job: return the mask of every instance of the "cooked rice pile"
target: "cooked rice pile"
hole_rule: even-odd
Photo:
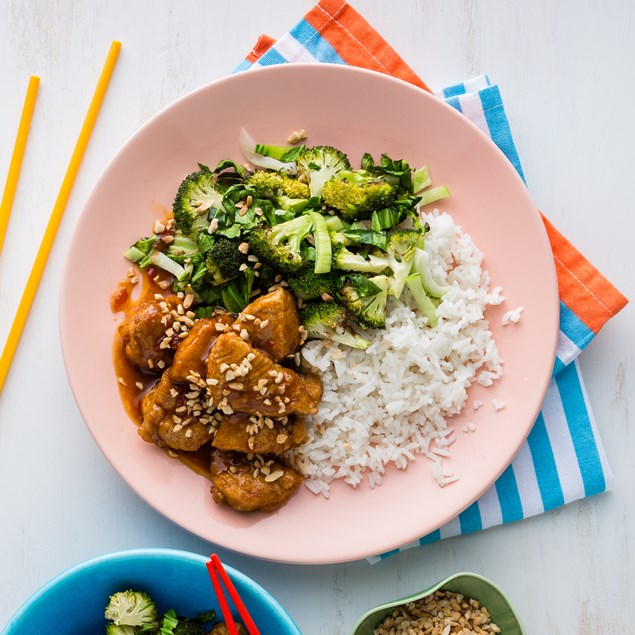
[[[460,412],[466,403],[468,387],[474,382],[487,386],[502,374],[502,362],[484,314],[486,307],[503,302],[500,287],[489,291],[489,274],[482,270],[482,254],[448,214],[435,212],[424,217],[431,227],[424,244],[433,264],[433,272],[438,281],[452,286],[438,307],[438,325],[433,329],[427,327],[427,319],[413,312],[406,304],[393,299],[389,304],[386,329],[366,334],[373,343],[365,352],[324,340],[307,342],[302,351],[304,361],[320,372],[325,390],[319,412],[310,418],[309,441],[293,453],[291,460],[307,477],[306,484],[311,491],[328,496],[330,483],[337,478],[356,487],[366,476],[371,487],[381,484],[386,466],[391,463],[402,469],[420,453],[432,460],[432,475],[442,487],[461,477],[444,471],[443,458],[449,455],[449,447],[456,438],[446,419]]]

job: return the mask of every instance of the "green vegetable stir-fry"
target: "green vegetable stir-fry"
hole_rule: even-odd
[[[216,614],[213,610],[191,618],[179,615],[172,609],[169,610],[161,617],[154,601],[147,593],[137,590],[125,590],[113,594],[110,598],[105,610],[105,617],[108,622],[105,629],[106,635],[132,635],[143,634],[166,635],[206,635],[210,632],[208,626],[215,621]]]
[[[382,155],[378,163],[369,153],[364,155],[359,169],[353,169],[347,155],[332,146],[281,146],[256,144],[244,129],[239,140],[245,157],[257,168],[253,171],[226,158],[213,169],[203,165],[183,180],[173,203],[173,219],[164,226],[156,223],[154,235],[139,239],[124,255],[142,269],[159,268],[173,276],[172,290],[192,294],[198,316],[209,315],[216,306],[239,313],[252,299],[277,283],[289,287],[305,306],[301,316],[310,337],[327,338],[362,349],[369,345],[360,329],[384,327],[388,297],[401,298],[405,289],[410,304],[428,318],[429,326],[436,326],[436,305],[447,289],[435,283],[423,242],[428,226],[420,222],[419,207],[450,195],[446,186],[432,187],[428,166],[413,170],[406,161]]]

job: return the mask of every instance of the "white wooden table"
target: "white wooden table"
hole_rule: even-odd
[[[262,32],[280,36],[312,6],[312,0],[168,1],[0,0],[0,179],[5,177],[29,74],[41,75],[42,83],[20,185],[0,266],[0,343],[5,337],[111,39],[123,40],[122,56],[92,139],[0,403],[0,625],[4,624],[23,600],[51,576],[87,558],[125,548],[163,546],[209,553],[209,545],[171,524],[131,492],[97,449],[77,410],[64,372],[58,336],[58,295],[63,259],[82,206],[107,162],[131,134],[154,113],[189,90],[229,73]],[[527,179],[539,208],[626,294],[635,298],[633,235],[635,227],[632,199],[635,88],[631,77],[635,48],[635,4],[626,0],[609,2],[541,1],[351,0],[368,19],[431,86],[442,86],[485,72],[500,84]],[[635,525],[632,412],[635,398],[633,312],[629,307],[608,325],[581,357],[581,365],[616,480],[614,491],[530,520],[409,551],[373,567],[364,562],[318,567],[272,564],[221,551],[228,561],[264,585],[281,601],[306,635],[346,634],[367,607],[415,591],[455,571],[474,570],[492,578],[507,591],[532,635],[632,632],[635,585],[635,561],[632,548]]]

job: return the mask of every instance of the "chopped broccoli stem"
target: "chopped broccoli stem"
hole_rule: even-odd
[[[314,270],[316,274],[328,273],[331,269],[331,261],[332,257],[331,246],[331,241],[327,225],[323,216],[317,212],[310,212],[308,213],[313,225],[313,236],[315,245],[316,255]]]
[[[361,254],[351,252],[343,244],[338,242],[332,245],[332,264],[333,268],[345,271],[352,271],[366,273],[380,273],[390,267],[389,258],[377,256],[370,254],[367,259]]]
[[[335,303],[315,302],[306,306],[300,313],[300,319],[310,338],[331,340],[345,345],[364,350],[370,346],[370,342],[349,328],[347,324],[347,311]]]
[[[450,196],[450,192],[446,185],[441,185],[424,191],[419,194],[420,198],[419,206],[423,206],[429,204]]]
[[[422,284],[421,278],[420,274],[416,273],[406,277],[406,282],[408,289],[415,301],[417,307],[422,315],[428,319],[428,325],[433,328],[437,326],[438,322],[435,305],[427,294]]]
[[[150,256],[150,260],[152,264],[164,270],[178,278],[182,277],[185,272],[185,268],[164,253],[154,249]]]
[[[415,230],[406,229],[402,230],[395,230],[389,234],[387,249],[387,255],[393,275],[388,280],[388,292],[398,298],[400,297],[405,285],[405,279],[411,271],[417,243],[420,240],[421,234]]]
[[[432,183],[428,166],[424,165],[423,167],[418,169],[414,171],[412,176],[413,186],[413,192],[416,194],[429,187]]]
[[[420,274],[422,285],[428,295],[436,298],[440,298],[451,289],[451,286],[441,284],[436,281],[433,276],[430,264],[430,258],[428,253],[421,249],[417,248],[414,255],[413,262],[413,272]]]

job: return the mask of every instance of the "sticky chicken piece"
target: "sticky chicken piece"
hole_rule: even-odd
[[[212,445],[220,450],[264,454],[278,455],[302,444],[306,439],[306,425],[304,419],[300,417],[286,417],[278,419],[241,414],[232,414],[223,418],[219,424],[213,440]]]
[[[178,338],[170,340],[168,334],[172,328],[175,319],[171,311],[181,304],[181,300],[175,296],[169,296],[162,300],[155,300],[141,303],[128,313],[124,321],[119,327],[119,332],[125,344],[125,355],[130,362],[141,369],[159,374],[163,372],[163,369],[171,364],[175,349],[178,343]]]
[[[274,291],[258,298],[246,307],[238,317],[236,321],[234,330],[238,332],[243,329],[247,331],[252,345],[267,352],[276,361],[280,361],[297,351],[300,341],[299,329],[301,324],[294,296],[287,290],[278,286]]]
[[[213,456],[210,470],[212,481],[211,492],[215,503],[224,503],[239,511],[258,511],[269,512],[278,509],[297,491],[303,481],[303,477],[300,473],[278,461],[261,457],[248,460],[245,454],[217,453]]]
[[[176,350],[170,371],[170,376],[173,381],[185,383],[189,382],[192,376],[205,378],[206,374],[207,357],[211,348],[221,332],[219,328],[225,328],[233,322],[235,317],[230,313],[225,313],[211,318],[204,318],[197,320],[191,328],[188,335],[181,342]]]
[[[317,376],[301,375],[276,363],[266,354],[254,348],[233,331],[220,335],[208,356],[207,379],[210,393],[216,406],[226,414],[237,412],[273,417],[294,414],[306,415],[315,413],[322,394],[321,382]]]
[[[143,397],[141,404],[143,420],[138,430],[139,435],[146,441],[162,447],[167,446],[177,450],[190,451],[196,451],[211,440],[210,428],[207,422],[201,420],[201,417],[212,418],[202,410],[199,416],[188,415],[187,399],[185,392],[190,389],[186,386],[174,384],[170,378],[169,373],[165,372],[158,384]]]

